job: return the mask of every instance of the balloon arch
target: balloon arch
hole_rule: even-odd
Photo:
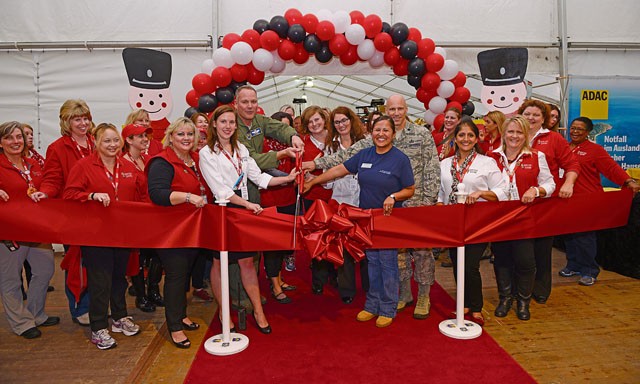
[[[396,76],[407,76],[408,83],[416,89],[416,98],[423,103],[426,111],[424,117],[425,121],[439,128],[444,120],[443,112],[449,107],[455,106],[465,114],[471,115],[475,108],[470,100],[470,91],[465,87],[466,77],[454,60],[446,59],[446,51],[429,38],[423,38],[419,30],[400,22],[390,25],[374,14],[365,16],[362,12],[355,10],[351,12],[321,10],[316,14],[302,14],[298,9],[287,9],[283,16],[277,15],[269,21],[262,19],[255,21],[252,29],[247,29],[240,35],[233,33],[226,34],[222,40],[222,46],[214,51],[211,59],[204,60],[201,71],[192,78],[193,89],[187,92],[186,100],[190,107],[185,114],[197,111],[210,114],[218,105],[233,103],[235,89],[247,83],[258,85],[264,80],[266,72],[277,74],[282,72],[290,60],[302,66],[313,55],[319,63],[328,63],[335,55],[345,67],[360,61],[367,62],[373,69],[388,65]]]

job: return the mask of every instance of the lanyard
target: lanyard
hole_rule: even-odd
[[[205,205],[207,201],[206,194],[206,190],[201,180],[201,177],[198,170],[197,166],[195,162],[192,162],[192,166],[190,166],[185,162],[184,161],[185,166],[192,169],[194,172],[198,182],[199,183],[200,195],[205,201]]]
[[[82,148],[79,144],[71,135],[71,139],[75,145],[77,150],[82,158],[86,157],[85,156],[84,151],[83,153]],[[89,136],[87,136],[87,147],[89,154],[92,153],[92,145],[91,140]]]
[[[106,166],[104,166],[104,169],[107,177],[111,183],[114,190],[115,198],[115,200],[119,200],[118,194],[119,178],[119,167],[120,163],[118,159],[116,157],[116,161],[114,167],[114,172],[113,174],[108,170]]]
[[[242,162],[238,150],[235,151],[237,163],[237,166],[232,159],[232,155],[223,148],[217,143],[218,144],[216,144],[218,148],[231,163],[239,176],[243,175],[242,174]]]
[[[513,181],[517,168],[521,165],[522,159],[521,161],[522,153],[520,153],[516,159],[516,162],[513,168],[513,170],[510,169],[510,165],[506,156],[501,156],[501,162],[509,177],[509,183],[513,185]]]
[[[137,169],[142,172],[145,170],[141,168],[140,168],[136,160],[134,160],[130,153],[127,153],[123,156],[128,160],[133,163],[136,168]],[[144,155],[140,154],[139,159],[142,160],[143,164],[145,164],[144,157]]]
[[[464,177],[469,170],[477,154],[475,151],[471,156],[464,169],[460,170],[458,164],[458,157],[454,156],[452,160],[455,171],[455,176],[460,184],[461,183],[463,182]]]
[[[27,195],[30,196],[35,192],[37,192],[37,190],[34,185],[33,182],[30,170],[32,165],[22,159],[23,168],[27,168],[24,171],[20,169],[17,165],[12,163],[13,167],[19,172],[20,176],[24,179],[27,184]]]

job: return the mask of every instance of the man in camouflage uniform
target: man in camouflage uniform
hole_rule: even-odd
[[[393,95],[386,102],[386,112],[394,121],[396,128],[396,133],[394,145],[409,157],[416,182],[414,196],[404,202],[403,206],[410,207],[433,205],[437,202],[437,197],[440,186],[440,167],[435,143],[428,129],[414,124],[407,119],[407,103],[401,95]],[[398,307],[399,312],[407,306],[413,304],[410,281],[413,272],[415,281],[419,284],[418,299],[413,316],[417,319],[425,319],[429,316],[430,306],[429,294],[431,285],[435,282],[435,263],[431,249],[399,249],[398,260],[400,275],[400,293]],[[333,155],[320,158],[303,164],[303,169],[328,169],[345,161],[361,150],[374,145],[371,137],[359,141],[345,151],[340,151]],[[412,261],[416,269],[412,272]]]

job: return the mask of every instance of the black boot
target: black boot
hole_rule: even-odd
[[[137,308],[144,312],[154,312],[156,309],[156,307],[147,297],[143,296],[139,296],[141,297],[137,297],[135,303]]]
[[[494,269],[500,300],[498,305],[495,310],[494,315],[497,317],[505,317],[511,308],[513,299],[512,292],[512,275],[510,267],[499,267],[494,264]]]
[[[530,299],[523,299],[519,297],[517,299],[517,307],[516,312],[518,319],[522,320],[526,320],[525,321],[530,319],[530,314],[529,307]]]
[[[160,307],[164,307],[164,302],[163,298],[160,294],[159,283],[162,277],[162,266],[158,258],[152,257],[149,263],[149,269],[147,278],[148,292],[148,297],[151,302],[156,306]]]

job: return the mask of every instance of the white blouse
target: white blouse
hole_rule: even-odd
[[[462,183],[465,185],[465,191],[468,193],[479,191],[491,191],[495,193],[499,201],[508,200],[507,189],[507,184],[503,178],[501,172],[494,159],[477,153],[476,157],[472,162],[467,173],[463,177]],[[438,196],[438,202],[449,204],[449,196],[452,190],[453,178],[451,174],[451,165],[453,157],[449,157],[442,160],[440,164],[441,172],[441,184]],[[487,201],[481,198],[477,201]]]
[[[250,180],[260,188],[264,189],[267,188],[272,176],[262,172],[243,144],[238,143],[238,151],[240,158],[242,173],[238,176],[238,161],[235,151],[229,158],[221,151],[217,148],[211,150],[209,146],[203,147],[199,153],[200,158],[199,165],[204,178],[213,193],[217,199],[228,199],[235,194],[234,190],[239,190],[247,185],[247,180]]]

